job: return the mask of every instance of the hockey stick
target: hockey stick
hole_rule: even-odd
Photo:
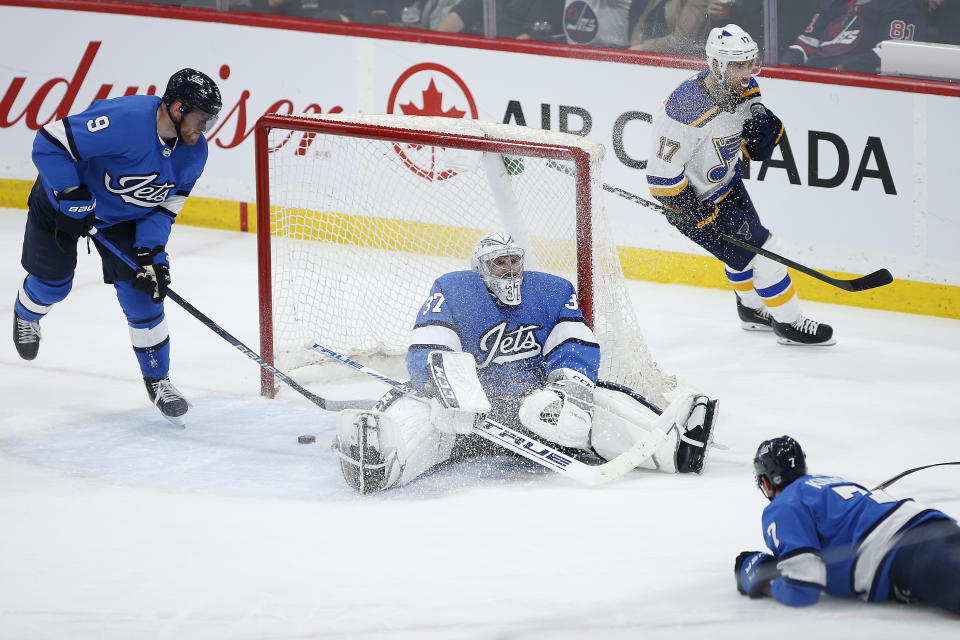
[[[914,468],[904,471],[874,487],[871,491],[883,490],[905,476],[921,470],[939,466],[954,465],[960,465],[960,461],[956,461],[952,462],[943,462],[926,465]]]
[[[862,291],[890,284],[893,280],[891,273],[884,268],[863,276],[851,279],[843,279],[833,278],[811,268],[742,240],[731,234],[722,234],[722,238],[727,242],[751,252],[768,258],[817,279],[844,290],[854,292]],[[604,190],[628,200],[667,215],[678,215],[660,204],[646,199],[620,188],[604,183],[602,186]],[[550,159],[546,164],[551,168],[572,176],[571,170],[558,164]]]
[[[475,426],[473,432],[483,438],[499,445],[547,468],[567,476],[586,485],[595,486],[623,476],[653,455],[666,438],[666,434],[658,430],[650,434],[649,438],[639,442],[612,460],[599,465],[587,465],[546,444],[486,417],[482,425]],[[313,344],[312,349],[345,365],[374,378],[414,398],[424,402],[429,400],[416,394],[410,386],[382,374],[364,365],[319,344]]]
[[[371,407],[370,401],[336,401],[323,398],[311,392],[280,371],[208,317],[170,288],[167,288],[167,296],[250,359],[301,394],[314,404],[323,409],[331,411],[339,411],[345,409],[362,409]],[[107,237],[100,235],[98,229],[91,227],[88,235],[136,272],[144,270],[124,253]]]

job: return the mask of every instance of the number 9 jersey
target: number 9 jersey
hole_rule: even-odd
[[[72,186],[87,185],[97,201],[96,214],[98,228],[130,220],[137,220],[137,246],[154,247],[166,244],[171,225],[204,168],[207,157],[207,142],[202,134],[193,147],[178,140],[171,146],[159,138],[157,127],[157,113],[162,99],[157,96],[136,95],[96,101],[84,111],[47,124],[38,131],[34,141],[33,159],[50,202],[56,207],[55,193]]]

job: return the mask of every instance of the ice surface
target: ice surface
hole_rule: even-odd
[[[930,609],[825,598],[814,608],[793,611],[770,600],[752,601],[736,594],[731,566],[739,550],[763,548],[758,518],[765,501],[752,484],[751,458],[759,439],[789,433],[808,451],[811,470],[847,476],[871,486],[911,466],[959,458],[960,323],[952,320],[807,303],[808,315],[835,325],[839,345],[820,349],[778,346],[771,335],[740,331],[731,293],[666,285],[632,283],[631,292],[653,354],[664,367],[722,401],[717,436],[730,450],[713,450],[703,477],[637,472],[602,488],[587,489],[523,463],[500,458],[452,466],[398,491],[362,498],[345,489],[329,445],[335,419],[289,390],[273,401],[259,398],[258,367],[173,303],[166,305],[173,347],[173,381],[193,402],[186,431],[175,429],[149,406],[112,288],[101,284],[97,256],[83,251],[72,295],[43,320],[40,356],[32,362],[20,361],[8,339],[0,352],[0,638],[239,638],[517,638],[853,638],[952,637],[959,620]],[[177,226],[171,242],[173,289],[251,347],[258,348],[254,236]],[[910,475],[890,489],[960,516],[960,467],[944,467]],[[0,210],[0,282],[7,293],[6,326],[23,272],[18,263],[25,213]],[[376,383],[350,381],[311,387],[321,394],[377,395]],[[296,443],[302,432],[318,435],[314,445]]]

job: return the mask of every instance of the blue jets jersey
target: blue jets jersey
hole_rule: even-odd
[[[137,95],[96,101],[84,111],[50,123],[39,130],[34,141],[33,158],[48,196],[56,208],[55,192],[85,183],[96,198],[97,227],[104,227],[130,220],[137,220],[135,245],[150,248],[165,245],[173,222],[202,172],[207,158],[207,143],[202,135],[193,148],[178,141],[172,146],[167,145],[158,137],[156,114],[161,101],[160,97]]]
[[[772,595],[782,603],[796,606],[816,603],[822,589],[833,596],[857,596],[865,600],[882,600],[888,598],[890,562],[901,534],[920,523],[935,519],[949,519],[948,515],[918,505],[910,499],[896,499],[881,491],[871,492],[862,486],[836,477],[806,475],[792,482],[764,510],[762,518],[765,541],[776,556],[780,576],[771,583]]]
[[[428,379],[427,358],[430,351],[438,350],[470,352],[476,358],[480,383],[490,397],[525,393],[543,385],[549,372],[561,368],[573,369],[596,381],[600,360],[600,348],[592,331],[584,321],[572,283],[562,278],[541,272],[525,271],[521,291],[522,304],[515,306],[499,305],[476,272],[459,271],[443,275],[435,281],[430,294],[417,316],[407,357],[407,365],[413,386],[422,391]]]

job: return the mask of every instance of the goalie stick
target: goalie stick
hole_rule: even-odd
[[[911,474],[918,471],[938,466],[955,465],[960,465],[960,461],[954,461],[952,462],[947,462],[935,463],[914,468],[904,471],[874,487],[871,491],[883,490],[907,475]]]
[[[891,273],[884,268],[863,276],[851,279],[844,279],[834,278],[780,255],[744,241],[731,234],[721,234],[723,239],[727,242],[751,252],[768,258],[828,284],[850,292],[857,292],[875,288],[889,284],[894,280]],[[621,188],[604,183],[602,186],[605,191],[609,192],[635,203],[660,212],[666,215],[677,214],[658,203],[648,200]],[[548,160],[547,166],[561,172],[572,176],[572,169],[563,166],[552,160]]]
[[[662,431],[655,431],[646,439],[639,442],[623,453],[611,460],[599,465],[588,465],[546,444],[486,417],[482,425],[475,426],[473,432],[484,438],[545,467],[587,485],[596,486],[623,476],[653,455],[667,437]],[[314,344],[311,349],[357,371],[370,376],[416,399],[427,402],[427,398],[417,395],[410,386],[382,374],[362,364],[319,344]]]
[[[250,359],[301,394],[311,402],[321,408],[330,411],[339,411],[345,409],[361,409],[368,408],[373,404],[369,400],[355,401],[334,401],[319,396],[311,392],[280,371],[204,314],[174,291],[168,287],[166,295],[188,312]],[[143,271],[142,267],[138,266],[130,257],[125,254],[108,238],[99,234],[99,230],[95,227],[90,228],[88,235],[136,272]]]

